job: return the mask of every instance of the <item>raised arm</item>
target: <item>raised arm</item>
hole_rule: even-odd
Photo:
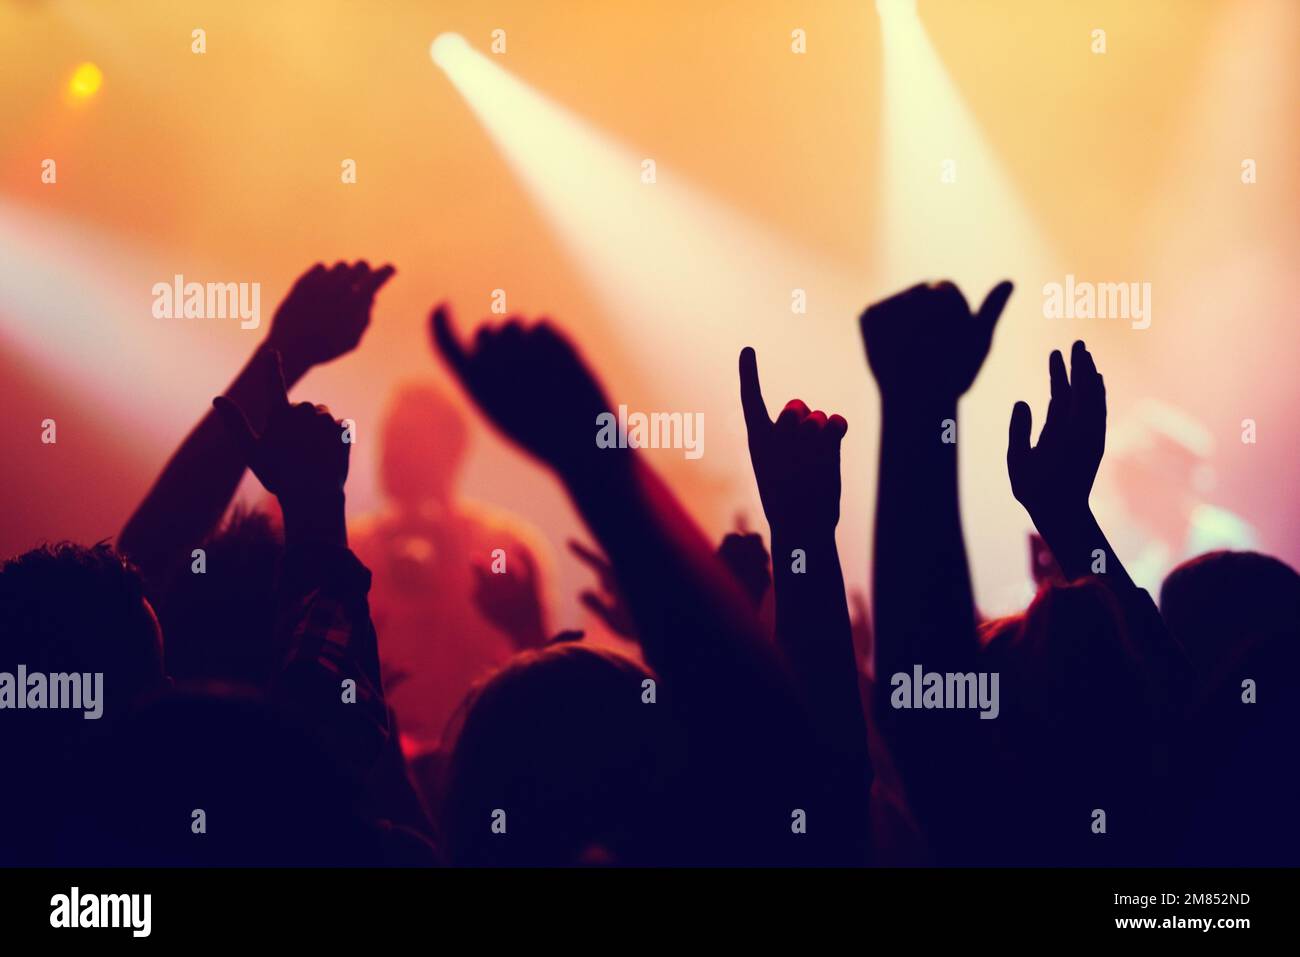
[[[647,662],[659,675],[658,700],[664,715],[683,727],[690,743],[678,781],[703,805],[727,809],[721,817],[688,815],[683,840],[699,862],[764,863],[825,860],[843,852],[827,772],[809,746],[814,734],[795,688],[770,643],[763,641],[753,608],[694,522],[634,448],[600,448],[595,435],[611,404],[568,340],[545,322],[528,328],[514,320],[497,329],[480,329],[473,347],[464,345],[453,330],[447,310],[439,308],[433,315],[432,332],[438,349],[471,396],[499,430],[555,471],[612,567]],[[793,827],[792,819],[807,814],[807,833]]]
[[[872,777],[849,611],[835,533],[841,507],[840,445],[848,426],[843,417],[810,410],[798,398],[787,403],[775,422],[770,419],[761,391],[755,351],[746,347],[739,356],[740,387],[750,455],[763,507],[771,529],[777,642],[800,687],[834,773],[837,802],[845,828],[845,845],[855,844],[861,862],[869,846],[868,810]]]
[[[364,260],[350,266],[341,262],[330,268],[318,263],[301,276],[277,310],[266,340],[259,345],[224,394],[239,406],[253,428],[263,428],[277,399],[268,385],[270,355],[273,350],[281,355],[285,383],[291,388],[309,369],[353,350],[368,325],[374,295],[395,271],[389,264],[373,271]],[[245,460],[210,408],[167,462],[157,480],[119,534],[118,547],[140,567],[152,585],[158,586],[188,561],[191,549],[202,542],[219,523],[244,474]]]
[[[860,321],[868,359],[881,396],[882,419],[873,570],[877,676],[883,679],[918,664],[937,671],[966,671],[976,651],[975,609],[960,519],[957,458],[960,437],[957,403],[973,382],[990,348],[994,328],[1012,290],[1006,281],[993,289],[975,315],[954,284],[919,285],[866,309]]]
[[[1069,375],[1061,351],[1053,351],[1049,358],[1050,399],[1045,420],[1036,445],[1031,446],[1032,414],[1027,402],[1016,402],[1010,419],[1007,464],[1013,495],[1024,506],[1067,580],[1093,575],[1110,589],[1124,610],[1129,632],[1151,662],[1164,670],[1167,681],[1178,681],[1184,667],[1182,651],[1169,635],[1149,595],[1135,585],[1103,531],[1090,506],[1090,493],[1104,453],[1107,411],[1105,385],[1083,340],[1073,343]]]
[[[275,352],[270,355],[267,390],[273,399],[262,430],[254,429],[241,408],[227,396],[216,397],[213,405],[241,458],[269,491],[278,497],[284,514],[286,548],[279,589],[277,638],[280,669],[272,684],[272,693],[322,745],[358,789],[388,738],[388,722],[380,675],[377,640],[368,607],[369,571],[349,552],[344,517],[345,487],[351,444],[343,441],[343,428],[324,407],[303,403],[290,406]]]
[[[440,307],[432,317],[433,338],[441,354],[483,412],[506,436],[555,471],[610,561],[652,666],[674,672],[721,666],[721,647],[756,655],[761,648],[753,615],[706,538],[635,448],[600,448],[595,441],[600,415],[613,407],[569,341],[545,321],[528,328],[514,320],[497,329],[481,328],[472,347],[462,344],[453,329],[449,311]]]
[[[882,418],[873,569],[877,692],[873,697],[874,718],[889,740],[911,804],[939,860],[971,860],[971,843],[980,825],[978,775],[987,769],[976,747],[987,728],[971,711],[897,709],[895,675],[913,676],[918,665],[926,673],[970,673],[976,670],[978,647],[975,610],[959,510],[957,452],[962,436],[957,418],[958,400],[972,384],[990,348],[994,328],[1012,289],[1008,282],[995,287],[974,315],[959,290],[949,282],[935,286],[919,285],[869,308],[860,319],[869,363],[880,391]]]

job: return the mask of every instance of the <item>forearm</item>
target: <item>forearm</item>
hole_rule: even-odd
[[[187,561],[191,551],[211,533],[230,504],[245,470],[244,458],[214,410],[210,408],[176,450],[118,537],[118,547],[135,561],[152,583],[163,581],[172,570]],[[241,406],[255,430],[264,427],[272,399],[256,366],[262,351],[260,347],[224,393]]]
[[[772,529],[773,574],[776,604],[776,637],[787,662],[791,666],[812,708],[823,716],[823,724],[841,741],[860,746],[864,755],[866,745],[851,624],[840,561],[833,531],[803,534]],[[798,550],[803,553],[798,565],[791,556]]]
[[[810,716],[824,743],[837,803],[859,823],[861,844],[865,847],[872,775],[851,625],[841,566],[833,530],[807,534],[774,528],[772,533],[777,640],[803,694]],[[790,557],[796,549],[803,551],[801,567]]]
[[[1067,579],[1071,580],[1095,574],[1111,584],[1128,589],[1135,586],[1104,534],[1090,508],[1084,505],[1074,509],[1059,509],[1037,508],[1031,511],[1031,518]]]
[[[666,486],[633,450],[595,450],[582,464],[563,469],[560,476],[573,501],[614,568],[649,664],[658,669],[676,670],[711,664],[721,670],[737,654],[753,654],[763,649],[755,619],[733,578],[728,574],[705,537]]]
[[[277,640],[282,666],[273,684],[273,694],[295,714],[351,777],[358,786],[380,753],[388,735],[387,709],[382,688],[376,636],[368,607],[369,572],[338,539],[315,531],[331,526],[330,520],[314,520],[308,525],[295,524],[286,528],[286,549],[280,585]]]
[[[925,410],[885,408],[882,425],[873,568],[874,609],[876,626],[877,672],[882,678],[918,663],[941,670],[962,670],[976,650],[974,603],[962,531],[958,493],[957,444],[942,441],[945,419],[956,423],[956,401]]]

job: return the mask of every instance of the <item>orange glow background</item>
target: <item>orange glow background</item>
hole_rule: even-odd
[[[114,537],[172,449],[244,362],[293,279],[313,261],[362,258],[398,266],[358,352],[310,374],[295,393],[358,421],[349,503],[356,515],[375,508],[378,414],[395,383],[446,376],[428,352],[424,319],[435,300],[450,299],[464,324],[488,314],[492,289],[506,288],[512,312],[554,315],[580,342],[617,400],[642,409],[706,411],[706,455],[696,464],[662,451],[654,459],[711,533],[721,536],[740,513],[765,532],[741,438],[736,432],[735,351],[753,331],[771,409],[792,395],[849,418],[842,545],[848,580],[865,584],[873,490],[875,394],[855,339],[856,310],[907,282],[939,277],[882,275],[882,27],[873,2],[481,2],[52,2],[0,0],[0,390],[8,439],[0,465],[5,504],[0,550],[6,556],[45,539]],[[1141,397],[1162,398],[1201,422],[1215,439],[1213,500],[1256,526],[1260,549],[1300,564],[1296,263],[1300,224],[1300,5],[1288,0],[1097,0],[1092,3],[920,1],[920,19],[966,109],[1059,269],[1025,276],[1013,254],[1001,269],[1019,288],[993,346],[998,359],[962,407],[982,445],[963,451],[963,498],[978,595],[996,609],[1026,575],[1025,518],[1011,498],[1002,461],[1011,398],[1030,399],[1039,425],[1046,402],[1046,350],[1085,336],[1106,376],[1114,426]],[[724,317],[664,336],[660,350],[631,349],[589,280],[427,49],[435,35],[454,30],[485,51],[493,28],[508,31],[504,69],[599,130],[808,256],[862,281],[844,303],[797,317],[779,300],[768,314]],[[550,538],[555,626],[582,624],[575,596],[588,574],[562,550],[577,524],[558,486],[476,422],[473,454],[460,488],[466,496],[522,515]],[[1050,326],[1041,315],[1040,285],[1070,272],[1084,280],[1153,282],[1155,316],[1148,331],[1103,322]],[[242,332],[235,323],[154,320],[150,287],[179,273],[193,280],[262,283],[262,329]],[[87,60],[103,70],[103,88],[82,102],[67,99],[68,78]],[[836,346],[815,366],[782,362],[781,342],[805,341],[794,354],[815,354],[820,336]],[[708,381],[681,373],[680,355],[699,355],[715,373]],[[977,250],[996,223],[965,223],[960,238]],[[39,422],[57,419],[58,445],[41,445]],[[1257,160],[1259,183],[1240,183],[1240,161]],[[58,185],[41,184],[42,159],[57,160]],[[1240,421],[1257,420],[1258,444],[1241,444]],[[1105,28],[1109,52],[1091,54],[1089,33]],[[339,183],[344,158],[357,160],[358,183]],[[807,31],[808,53],[790,53],[793,28]],[[191,30],[207,30],[207,53],[191,53]],[[901,104],[923,120],[926,103]]]

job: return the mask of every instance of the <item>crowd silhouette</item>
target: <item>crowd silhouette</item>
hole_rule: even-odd
[[[376,295],[395,270],[361,263],[312,266],[279,305],[266,339],[178,448],[114,544],[46,543],[0,566],[0,673],[103,674],[103,716],[12,705],[0,711],[0,751],[11,774],[0,794],[0,862],[23,864],[751,865],[990,864],[1268,864],[1300,861],[1299,784],[1287,755],[1296,735],[1300,577],[1281,561],[1253,552],[1212,552],[1182,564],[1165,579],[1157,602],[1131,579],[1089,504],[1106,443],[1106,385],[1085,343],[1047,357],[1050,400],[1036,442],[1028,403],[1011,409],[1006,458],[1010,489],[1038,531],[1038,594],[1021,614],[988,620],[977,610],[963,538],[958,472],[959,401],[979,376],[1013,286],[999,283],[974,311],[953,283],[920,284],[868,308],[859,321],[869,369],[881,396],[871,612],[847,585],[836,543],[847,420],[790,399],[773,419],[752,348],[739,353],[739,401],[768,535],[740,531],[711,543],[639,449],[598,447],[597,417],[615,407],[586,357],[554,324],[511,319],[464,334],[444,304],[430,315],[431,346],[481,416],[562,485],[595,544],[568,543],[600,582],[581,599],[630,650],[626,654],[549,626],[537,538],[515,517],[490,515],[453,495],[468,431],[458,407],[437,389],[417,383],[398,391],[383,432],[384,510],[349,528],[344,514],[351,446],[328,408],[287,398],[306,371],[358,348]],[[274,499],[268,509],[230,508],[246,468]],[[987,689],[996,697],[983,711],[951,700],[951,688]],[[899,678],[937,673],[922,693]],[[509,561],[502,574],[490,567],[496,546]]]

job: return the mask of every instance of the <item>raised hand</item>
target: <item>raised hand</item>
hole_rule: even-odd
[[[260,435],[253,430],[240,407],[225,395],[213,399],[214,408],[240,449],[246,463],[266,488],[280,499],[288,521],[291,511],[315,508],[341,501],[349,463],[350,444],[343,441],[343,429],[325,407],[307,403],[289,404],[279,353],[267,351],[261,361],[274,398],[265,429]]]
[[[293,383],[314,366],[328,362],[353,350],[368,326],[374,295],[396,271],[391,264],[372,270],[367,261],[361,260],[351,265],[340,261],[329,269],[319,262],[300,277],[276,311],[267,340],[267,347],[281,353],[285,375]]]
[[[725,535],[718,549],[718,556],[729,569],[751,599],[755,608],[759,608],[772,583],[772,577],[770,556],[761,536],[756,533],[732,532]]]
[[[801,400],[794,399],[788,402],[774,424],[770,419],[761,392],[755,351],[747,347],[740,352],[739,365],[742,406],[747,429],[750,454],[763,507],[774,533],[832,530],[838,523],[841,486],[840,469],[840,446],[848,425],[843,417],[810,410]]]
[[[599,617],[614,633],[626,638],[635,638],[636,628],[619,588],[614,571],[607,559],[597,551],[588,548],[576,540],[570,539],[568,545],[572,553],[596,573],[600,590],[584,590],[580,596],[581,603]]]
[[[596,448],[597,417],[611,408],[601,389],[569,340],[544,319],[529,328],[516,318],[497,328],[481,327],[472,346],[463,343],[455,329],[449,308],[441,304],[431,315],[431,334],[436,349],[479,407],[504,434],[538,458],[562,472],[587,459]]]
[[[961,291],[952,283],[920,284],[868,308],[861,316],[860,324],[870,367],[885,401],[897,399],[902,401],[953,402],[968,390],[989,352],[993,331],[1013,288],[1006,280],[993,288],[973,316]]]
[[[1047,513],[1078,513],[1087,509],[1089,495],[1104,451],[1106,414],[1105,385],[1083,341],[1073,343],[1071,362],[1072,381],[1068,376],[1061,351],[1052,351],[1049,361],[1051,395],[1045,422],[1036,446],[1030,447],[1032,416],[1028,403],[1016,402],[1010,419],[1007,463],[1013,494],[1037,521]]]
[[[503,573],[495,573],[483,564],[471,565],[476,580],[472,598],[481,614],[505,633],[517,650],[523,650],[540,647],[546,643],[545,615],[541,604],[536,564],[528,549],[513,549],[512,560]]]

